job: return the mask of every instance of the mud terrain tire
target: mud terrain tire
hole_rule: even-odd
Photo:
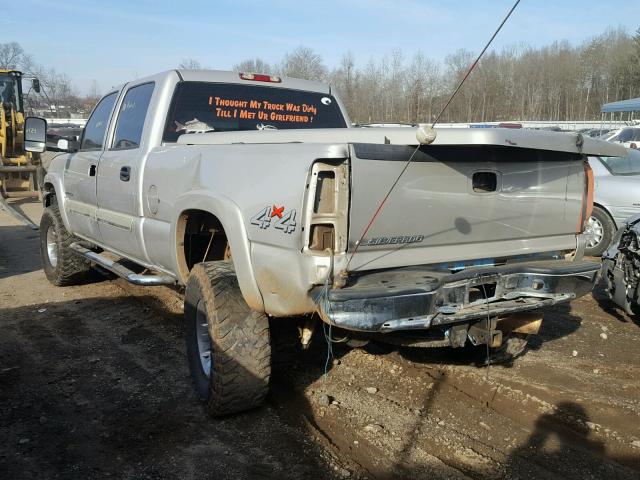
[[[271,369],[271,349],[268,317],[264,314],[253,311],[245,302],[240,290],[232,263],[227,261],[212,261],[195,265],[191,271],[186,285],[184,313],[187,354],[190,371],[198,394],[206,404],[210,415],[217,417],[251,409],[262,404],[267,394]],[[200,358],[206,357],[206,349],[197,338],[209,332],[210,360],[208,369]]]
[[[44,272],[47,278],[55,286],[66,286],[78,284],[83,280],[90,268],[90,262],[74,252],[69,246],[78,239],[69,233],[64,225],[57,205],[53,204],[44,209],[40,223],[40,249]]]

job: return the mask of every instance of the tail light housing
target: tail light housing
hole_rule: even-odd
[[[304,250],[315,255],[324,254],[329,250],[335,254],[345,252],[347,245],[348,210],[349,198],[349,172],[347,163],[343,161],[338,164],[329,163],[325,161],[318,161],[313,164],[309,177],[305,213],[305,231],[307,235]]]

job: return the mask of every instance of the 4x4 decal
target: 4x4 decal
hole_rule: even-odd
[[[250,219],[250,223],[257,226],[261,229],[267,229],[272,226],[276,229],[284,231],[284,233],[290,234],[294,232],[297,226],[296,219],[296,209],[286,210],[284,206],[279,207],[275,205],[265,207]]]

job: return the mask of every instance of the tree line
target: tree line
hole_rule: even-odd
[[[602,103],[640,96],[640,28],[633,35],[621,28],[611,29],[578,45],[563,40],[541,47],[518,45],[487,52],[462,89],[442,117],[441,122],[473,122],[519,120],[598,120]],[[360,64],[351,52],[343,54],[338,65],[329,68],[318,53],[307,47],[299,47],[284,55],[280,61],[272,63],[256,58],[241,61],[233,67],[235,71],[274,74],[329,82],[334,86],[345,104],[352,120],[357,123],[390,122],[414,123],[433,121],[478,53],[462,49],[448,55],[440,62],[419,51],[408,59],[399,48]],[[41,66],[15,42],[0,43],[0,68],[17,68],[40,79],[43,89],[43,95],[28,95],[28,107],[51,110],[64,116],[65,110],[88,113],[99,97],[96,82],[88,95],[80,96],[67,75]],[[195,59],[184,59],[178,67],[200,69],[203,65]]]
[[[473,122],[519,120],[598,120],[602,103],[640,97],[640,29],[632,36],[622,29],[612,29],[575,47],[565,40],[537,48],[521,45],[488,52],[444,114],[441,122]],[[318,54],[306,47],[300,47],[284,56],[281,62],[271,65],[259,58],[242,61],[233,68],[238,71],[260,72],[327,81],[334,85],[346,105],[352,120],[358,123],[385,122],[401,122],[412,123],[433,121],[475,58],[477,53],[462,49],[446,56],[443,62],[439,62],[420,52],[407,59],[398,48],[377,59],[371,59],[363,64],[357,64],[353,54],[345,52],[338,66],[329,70]]]

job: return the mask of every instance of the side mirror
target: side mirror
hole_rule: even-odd
[[[25,121],[24,134],[24,146],[26,151],[40,153],[44,152],[46,147],[46,139],[47,123],[45,119],[37,117],[27,117]]]
[[[58,140],[57,145],[57,149],[61,151],[70,152],[76,152],[78,149],[78,142],[74,140],[72,140],[65,138],[63,138]]]
[[[40,93],[41,89],[40,83],[39,79],[35,78],[33,79],[32,80],[32,86],[33,90],[37,93]]]

